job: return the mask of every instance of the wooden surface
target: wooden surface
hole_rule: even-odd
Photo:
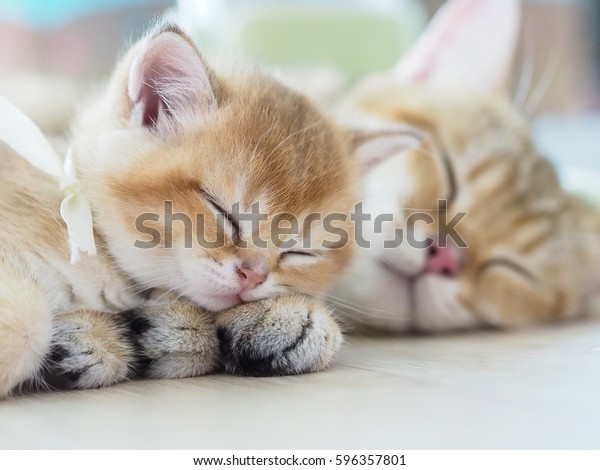
[[[600,318],[591,318],[580,322],[511,333],[482,332],[444,337],[400,338],[349,338],[336,366],[324,373],[293,377],[260,379],[218,376],[172,381],[138,381],[103,390],[46,393],[0,402],[0,447],[8,448],[254,449],[320,449],[384,448],[401,449],[455,448],[600,448]]]

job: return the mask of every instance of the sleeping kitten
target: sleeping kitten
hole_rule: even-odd
[[[0,142],[0,212],[3,217],[0,236],[0,397],[24,382],[38,378],[45,367],[67,376],[76,387],[99,387],[139,375],[162,378],[200,375],[214,370],[220,365],[234,373],[259,375],[299,373],[324,369],[330,364],[341,342],[340,333],[326,306],[293,291],[321,292],[348,262],[352,246],[313,218],[308,231],[302,223],[309,214],[348,214],[354,202],[353,140],[302,96],[255,72],[218,73],[209,67],[188,38],[173,25],[161,25],[136,44],[119,63],[105,92],[86,108],[74,127],[72,147],[79,180],[92,206],[98,255],[70,265],[66,230],[58,211],[62,197],[54,182],[31,166]],[[279,213],[298,219],[299,227],[288,229],[280,239],[301,241],[309,235],[312,242],[291,249],[272,240],[268,222],[255,226],[237,219],[231,208],[238,202],[241,213],[250,213],[255,202],[270,221]],[[206,241],[225,240],[224,245],[208,249],[191,242],[184,218],[189,218],[193,235],[203,228]],[[338,224],[352,240],[352,226],[349,221]],[[155,235],[160,243],[141,249],[137,243],[150,243]],[[252,242],[257,234],[267,243],[263,247]],[[174,213],[171,226],[165,220],[165,211]],[[139,215],[151,215],[139,226]]]
[[[372,243],[372,249],[361,249],[333,293],[347,322],[361,329],[434,332],[481,327],[512,327],[575,317],[583,312],[598,279],[600,217],[582,203],[562,190],[552,167],[536,150],[531,139],[529,123],[516,111],[500,88],[506,77],[518,31],[519,3],[511,0],[452,0],[445,5],[420,40],[392,72],[366,80],[350,93],[348,108],[390,122],[412,125],[423,136],[422,145],[367,164],[363,211],[372,215],[393,214],[395,219],[376,231],[374,222],[365,225],[365,238]],[[416,223],[412,232],[417,241],[430,240],[429,248],[418,248],[406,241],[408,219],[417,212],[431,217],[430,223]],[[384,247],[384,240],[392,240],[396,229],[405,228],[405,240],[396,248]],[[443,226],[455,224],[457,237],[445,237]]]

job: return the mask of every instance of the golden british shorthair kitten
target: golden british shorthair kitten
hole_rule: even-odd
[[[325,229],[323,218],[302,222],[311,214],[349,214],[354,203],[353,139],[308,100],[256,71],[217,72],[207,64],[191,42],[175,25],[159,25],[129,50],[117,67],[104,93],[84,108],[73,129],[72,150],[78,177],[92,208],[98,254],[70,265],[66,228],[58,212],[62,196],[55,182],[20,158],[8,145],[0,144],[0,324],[0,396],[5,396],[24,382],[39,379],[43,369],[49,369],[81,388],[104,386],[137,376],[162,378],[201,375],[222,367],[229,372],[254,375],[293,374],[327,368],[339,347],[342,337],[326,306],[295,291],[322,292],[349,261],[352,248],[352,223],[342,220],[335,231]],[[273,240],[270,222],[279,215],[287,221],[298,221]],[[255,205],[265,219],[257,225],[240,215],[254,214]],[[199,232],[205,241],[223,241],[216,246],[195,242]]]
[[[572,318],[583,313],[599,277],[599,217],[582,202],[562,190],[552,165],[538,153],[532,141],[529,122],[514,108],[501,88],[506,79],[519,29],[519,2],[511,0],[451,0],[441,9],[425,33],[393,71],[363,81],[349,94],[349,109],[389,122],[413,126],[422,139],[421,145],[366,164],[363,212],[373,217],[355,237],[371,242],[371,248],[362,248],[331,295],[348,323],[359,328],[395,332],[408,331],[437,332],[485,327],[512,327]],[[391,213],[395,221],[383,221]],[[404,237],[400,244],[400,228]]]

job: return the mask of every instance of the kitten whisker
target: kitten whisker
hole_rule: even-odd
[[[166,291],[162,294],[156,299],[156,303],[159,303],[163,298],[164,297],[168,296],[174,292],[179,291],[185,285],[187,281],[185,279],[181,284],[174,288],[170,289]]]
[[[172,273],[162,276],[158,276],[154,278],[134,284],[128,287],[134,290],[138,294],[148,289],[153,288],[161,287],[160,284],[161,284],[178,280],[181,276],[177,273]]]
[[[525,21],[524,17],[523,26],[523,31],[525,50],[521,68],[521,74],[519,78],[517,89],[513,99],[513,105],[518,109],[523,110],[530,93],[533,82],[536,58],[536,53],[535,34],[532,34],[531,28],[535,28],[535,22]]]
[[[281,148],[281,146],[295,136],[321,124],[322,122],[323,121],[319,120],[312,123],[301,129],[290,134],[278,143],[275,147],[269,154],[266,159],[268,159],[273,156],[274,153]]]
[[[534,116],[545,97],[555,79],[559,69],[560,59],[560,55],[557,51],[548,58],[543,74],[525,106],[525,113],[532,118]]]
[[[263,132],[259,139],[257,141],[251,154],[251,159],[255,159],[258,149],[260,145],[267,136],[271,134],[276,123],[274,120],[269,127],[265,132]]]
[[[313,291],[306,289],[295,289],[289,285],[288,287],[293,289],[294,292],[311,296],[328,302],[343,308],[347,311],[349,309],[356,313],[374,318],[383,318],[381,319],[389,318],[389,315],[394,315],[390,312],[385,310],[368,308],[348,301],[330,294]],[[388,315],[379,315],[376,313],[382,313]],[[366,319],[364,323],[367,323]]]
[[[532,118],[537,111],[555,79],[559,69],[562,48],[562,44],[558,43],[558,35],[556,34],[552,36],[555,37],[554,46],[549,48],[549,56],[542,75],[535,89],[531,94],[525,106],[524,112]],[[555,12],[553,17],[554,23],[554,30],[555,32],[559,30],[559,20]]]

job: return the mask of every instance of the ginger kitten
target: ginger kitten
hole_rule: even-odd
[[[583,313],[599,278],[599,256],[600,217],[579,200],[562,190],[552,165],[538,153],[532,141],[529,123],[511,104],[501,85],[505,82],[518,32],[519,2],[511,0],[451,0],[440,10],[423,36],[392,72],[364,80],[349,94],[348,108],[390,122],[413,126],[423,139],[421,145],[368,165],[364,191],[364,211],[372,215],[393,214],[395,220],[376,230],[373,222],[365,224],[365,238],[372,243],[372,249],[360,249],[351,266],[333,291],[347,322],[362,329],[435,332],[491,326],[512,327],[572,318]],[[432,219],[414,225],[413,233],[417,241],[430,239],[430,247],[413,247],[406,239],[397,247],[384,246],[385,240],[393,240],[396,229],[410,230],[408,220],[416,214],[430,215]],[[459,238],[446,238],[442,227],[454,224]]]
[[[67,377],[76,387],[99,387],[137,376],[165,378],[204,374],[220,367],[241,374],[291,374],[324,369],[331,363],[342,337],[326,306],[294,292],[322,292],[349,261],[353,228],[349,220],[337,222],[347,239],[325,228],[322,218],[303,223],[310,214],[349,214],[355,200],[352,136],[337,126],[308,100],[256,71],[219,73],[209,67],[190,40],[175,25],[158,26],[129,50],[117,67],[105,92],[84,108],[73,129],[72,150],[80,183],[92,207],[98,255],[70,265],[66,230],[58,211],[62,194],[53,182],[0,142],[0,212],[4,218],[0,231],[0,397],[24,382],[39,378],[43,367]],[[275,239],[271,235],[269,221],[280,215],[300,222]],[[238,218],[232,207],[248,214],[257,202],[265,220],[257,226]],[[207,246],[195,240],[200,230],[207,241],[223,240],[219,246]],[[254,244],[255,235],[267,243]],[[172,223],[165,222],[170,210]],[[289,240],[299,242],[290,249]]]

